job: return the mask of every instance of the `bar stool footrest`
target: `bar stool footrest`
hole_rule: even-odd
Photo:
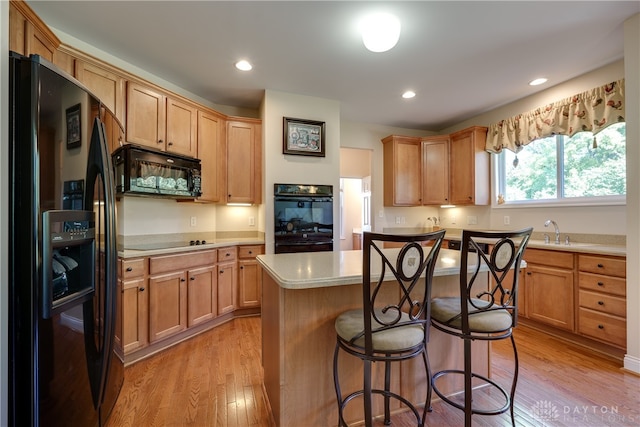
[[[472,372],[471,377],[479,379],[484,383],[481,387],[489,386],[501,393],[505,401],[504,405],[500,408],[492,409],[474,408],[472,404],[471,413],[473,414],[486,415],[496,415],[504,413],[510,409],[511,399],[509,395],[503,387],[487,377]],[[460,375],[464,377],[465,372],[461,370],[443,370],[433,375],[432,380],[432,389],[442,400],[450,405],[459,409],[465,412],[465,406],[453,400],[441,392],[438,388],[436,384],[437,379],[446,375]],[[464,389],[461,393],[464,394]]]

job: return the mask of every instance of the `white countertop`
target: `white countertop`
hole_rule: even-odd
[[[361,283],[362,279],[362,251],[358,250],[350,251],[316,252],[281,254],[270,254],[260,255],[256,258],[262,267],[283,289],[302,289],[337,286]],[[434,277],[443,276],[458,275],[460,268],[460,252],[447,249],[441,249],[437,263],[434,270]],[[475,267],[475,255],[471,253],[469,271]],[[384,251],[394,255],[400,250],[396,249],[385,249]],[[372,280],[377,279],[375,268],[372,272]],[[380,275],[379,262],[371,265],[378,266],[377,275]],[[390,280],[392,275],[388,273]]]
[[[139,250],[122,248],[118,250],[118,256],[124,258],[131,258],[148,256],[172,254],[177,253],[194,251],[210,249],[214,249],[222,247],[244,245],[260,245],[264,244],[264,240],[260,238],[256,237],[242,238],[244,237],[236,237],[234,238],[228,238],[216,239],[213,241],[207,240],[208,244],[190,246],[188,245],[177,247],[159,249]]]

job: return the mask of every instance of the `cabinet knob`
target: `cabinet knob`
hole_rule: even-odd
[[[604,301],[598,301],[598,305],[603,306],[604,305]]]
[[[599,268],[603,268],[604,267],[603,264],[599,264],[601,263],[597,264],[598,269]]]
[[[181,282],[185,282],[186,280],[183,278],[180,279]]]
[[[190,277],[191,282],[192,281],[195,281],[196,280],[195,277]]]
[[[244,269],[244,266],[240,266],[240,269]]]
[[[133,271],[133,268],[132,267],[128,267],[127,266],[126,271],[129,272]]]
[[[168,142],[168,145],[171,146],[174,144],[172,142]]]
[[[140,287],[139,290],[141,292],[142,292],[146,289],[144,287]]]
[[[532,275],[532,273],[530,272],[525,273],[528,275]]]
[[[248,253],[250,254],[250,255],[254,253],[250,250],[249,251]]]
[[[224,272],[224,270],[220,270],[219,273],[219,274],[223,274]]]
[[[158,144],[162,144],[163,142],[163,141],[161,138],[159,141],[158,139]]]
[[[602,282],[597,282],[597,285],[600,286],[604,286],[604,283]]]
[[[599,329],[604,329],[604,325],[600,324],[598,326]]]

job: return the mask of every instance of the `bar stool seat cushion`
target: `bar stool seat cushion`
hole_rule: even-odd
[[[468,309],[470,313],[469,320],[469,324],[470,330],[474,332],[487,333],[505,331],[512,327],[513,318],[509,312],[497,305],[494,305],[492,310],[472,313],[476,308],[470,303],[468,303]],[[462,319],[460,315],[461,309],[460,297],[442,297],[433,299],[431,303],[431,319],[457,329],[462,329]],[[478,299],[472,299],[473,303],[478,307],[483,307],[488,305],[487,301]],[[455,316],[459,316],[452,320]]]
[[[385,330],[372,333],[373,345],[374,350],[381,352],[392,352],[412,348],[420,345],[424,339],[424,331],[422,326],[414,324],[403,326],[393,327]],[[357,309],[345,312],[338,316],[335,322],[335,328],[338,335],[343,339],[349,341],[360,333],[362,336],[354,341],[352,345],[357,347],[364,348],[365,342],[363,331],[364,331],[364,319],[363,310]],[[385,319],[390,320],[397,316],[397,312],[390,310],[385,313],[378,309],[374,310],[380,319]],[[406,313],[402,313],[399,323],[409,321],[409,317]],[[383,326],[372,317],[373,328]]]

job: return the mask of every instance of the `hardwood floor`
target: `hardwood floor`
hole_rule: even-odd
[[[126,368],[124,387],[107,427],[196,426],[244,426],[271,427],[269,412],[261,386],[260,317],[248,317],[234,320]],[[520,359],[520,371],[516,402],[516,422],[518,426],[589,427],[640,426],[640,377],[622,370],[619,363],[570,345],[529,328],[521,326],[515,331]],[[427,417],[427,425],[438,427],[458,427],[463,425],[462,412],[436,400],[432,411]],[[494,377],[499,383],[509,377],[512,366],[511,348],[506,341],[493,346],[492,365]],[[510,420],[507,414],[496,416],[474,416],[474,426],[510,426]],[[392,420],[392,425],[399,427],[416,425],[411,417],[398,413]],[[328,420],[324,427],[335,425],[335,420]]]

